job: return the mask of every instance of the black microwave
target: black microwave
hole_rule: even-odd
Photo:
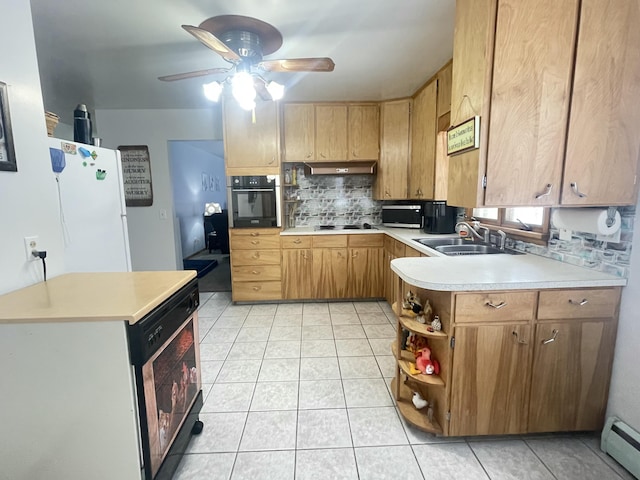
[[[422,205],[418,204],[405,205],[405,204],[382,205],[382,222],[384,226],[392,227],[413,228],[422,228],[423,224]]]

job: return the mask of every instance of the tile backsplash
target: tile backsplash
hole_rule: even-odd
[[[598,240],[595,234],[579,232],[573,232],[571,240],[560,240],[559,231],[552,223],[550,230],[550,238],[546,247],[521,241],[507,240],[507,246],[525,252],[543,256],[567,263],[601,271],[621,277],[628,277],[631,253],[635,213],[635,206],[617,207],[622,220],[620,242],[614,242]]]
[[[381,201],[373,200],[372,195],[373,182],[375,177],[371,175],[353,175],[339,176],[325,175],[305,176],[301,165],[296,165],[296,186],[287,186],[283,188],[285,202],[285,213],[287,217],[291,217],[290,213],[293,209],[293,222],[287,226],[344,225],[369,223],[373,225],[381,224]],[[287,164],[284,169],[291,169],[293,165]]]

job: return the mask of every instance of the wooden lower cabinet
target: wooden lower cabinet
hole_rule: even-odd
[[[347,292],[348,278],[347,274],[348,256],[348,252],[346,248],[319,248],[313,250],[313,296],[310,298],[325,299],[333,299],[348,298]]]
[[[454,436],[494,434],[513,434],[526,432],[529,376],[531,329],[530,325],[494,325],[492,326],[473,326],[455,327],[455,348],[453,357],[450,434]]]
[[[314,298],[313,291],[313,278],[315,273],[313,268],[314,262],[313,263],[314,252],[310,249],[282,249],[282,270],[283,274],[282,289],[284,299],[295,299]]]
[[[383,248],[377,247],[348,248],[348,263],[347,274],[348,278],[347,293],[347,297],[354,298],[375,298],[383,296],[383,264],[384,254]]]
[[[615,321],[611,319],[605,320],[581,321],[571,320],[537,324],[536,330],[529,410],[529,432],[567,431],[593,431],[602,428],[607,403],[609,379],[612,364],[616,327]]]

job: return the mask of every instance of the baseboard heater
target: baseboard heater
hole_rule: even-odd
[[[607,421],[603,430],[601,438],[601,450],[608,454],[613,458],[638,479],[640,479],[640,434],[616,417],[612,416]]]

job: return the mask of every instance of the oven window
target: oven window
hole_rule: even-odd
[[[275,192],[271,191],[250,191],[248,192],[234,192],[236,199],[236,209],[238,218],[266,218],[275,217]]]

